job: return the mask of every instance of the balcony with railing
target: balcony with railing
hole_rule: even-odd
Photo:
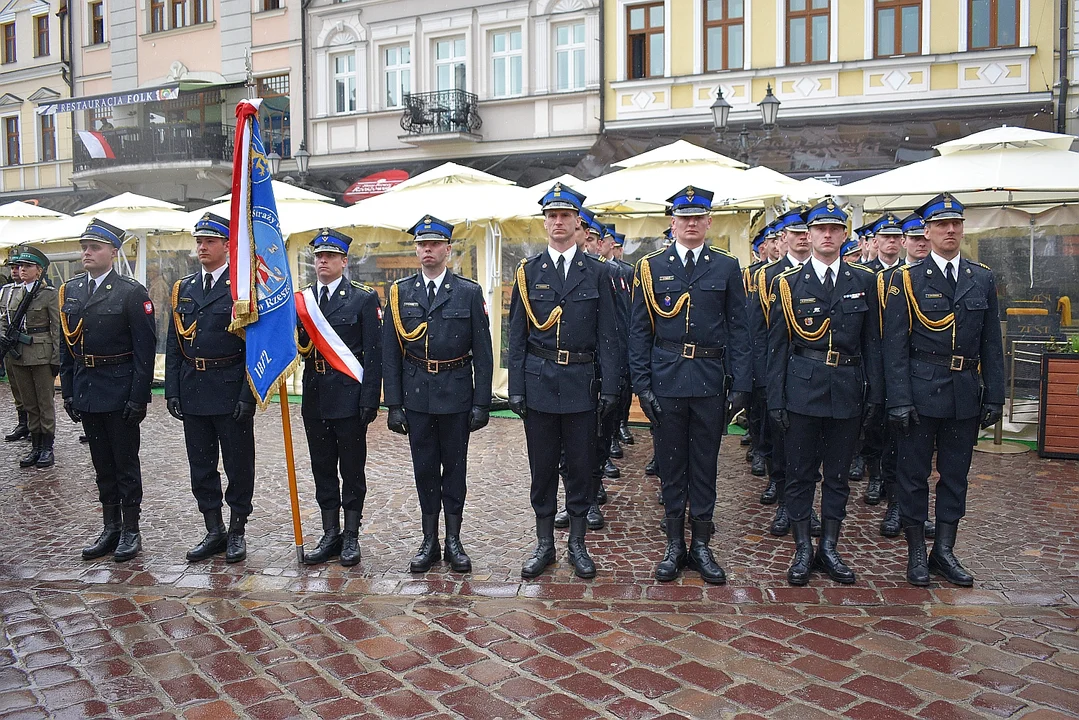
[[[478,110],[478,100],[475,94],[460,90],[445,90],[425,93],[408,93],[404,94],[405,106],[400,125],[406,134],[403,139],[410,143],[443,140],[480,140],[478,132],[482,125]]]
[[[84,145],[76,140],[74,145],[73,164],[76,173],[130,166],[140,166],[164,164],[211,163],[231,163],[233,154],[234,127],[226,124],[214,125],[179,123],[157,123],[146,126],[124,127],[100,131],[114,157],[92,158]]]

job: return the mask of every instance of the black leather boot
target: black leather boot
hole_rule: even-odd
[[[450,563],[451,568],[454,572],[467,573],[472,571],[471,561],[464,549],[460,539],[460,531],[462,519],[462,515],[450,515],[445,515],[446,532],[444,554],[445,559]]]
[[[226,550],[225,559],[227,563],[234,563],[239,562],[245,559],[247,555],[247,549],[245,537],[246,516],[232,513],[230,519],[230,523],[227,535]]]
[[[865,474],[866,465],[864,456],[856,454],[853,458],[849,471],[849,480],[862,480]]]
[[[974,579],[963,567],[955,556],[953,550],[958,528],[958,523],[946,523],[937,521],[936,526],[936,536],[933,547],[928,558],[928,565],[929,571],[942,577],[952,584],[964,587],[969,587],[973,585]]]
[[[578,577],[586,579],[596,577],[596,568],[588,553],[585,543],[587,521],[586,517],[570,517],[570,530],[568,544],[568,556],[575,573]]]
[[[96,541],[92,544],[83,548],[81,552],[83,560],[95,559],[112,553],[116,548],[120,538],[122,525],[120,505],[102,505],[103,529]]]
[[[785,504],[781,501],[777,506],[775,516],[769,530],[770,534],[777,537],[785,536],[790,530],[791,525]]]
[[[924,587],[930,584],[929,572],[924,533],[924,527],[917,524],[903,528],[906,538],[908,553],[908,561],[906,579],[913,586]]]
[[[810,521],[806,520],[790,522],[791,531],[795,542],[795,554],[793,562],[788,571],[787,576],[789,584],[796,586],[803,586],[807,584],[813,567],[813,547],[810,532]]]
[[[603,528],[605,524],[605,519],[600,509],[598,504],[594,503],[589,507],[586,516],[587,529],[592,530],[599,530]]]
[[[358,537],[362,514],[359,510],[346,510],[344,512],[344,526],[342,538],[342,546],[340,554],[340,565],[347,567],[354,566],[360,562],[361,554]]]
[[[889,500],[885,514],[880,524],[880,532],[882,536],[891,538],[896,537],[901,533],[901,527],[897,501]]]
[[[558,511],[554,517],[553,526],[561,529],[569,527],[569,517],[568,510],[564,507]]]
[[[21,468],[26,468],[33,467],[37,462],[41,453],[41,449],[42,437],[40,433],[32,433],[31,437],[32,441],[31,451],[21,460],[19,464]]]
[[[536,526],[537,544],[531,556],[522,566],[521,575],[525,578],[534,578],[540,575],[546,567],[555,561],[554,538],[554,517],[536,518]]]
[[[635,439],[630,430],[626,422],[621,422],[619,426],[618,436],[622,444],[627,445],[631,445],[635,444]]]
[[[137,505],[121,506],[122,524],[120,538],[112,557],[117,562],[127,561],[135,557],[141,550],[141,536],[139,528],[139,523],[141,512],[141,507]]]
[[[751,474],[756,477],[764,477],[768,472],[767,459],[763,456],[759,454],[754,454],[751,466]]]
[[[774,504],[777,500],[778,496],[778,486],[775,480],[770,478],[766,487],[761,494],[760,499],[761,504],[768,505]]]
[[[657,469],[656,458],[654,454],[646,465],[644,471],[647,476],[657,476]]]
[[[227,535],[222,516],[222,512],[219,508],[215,510],[203,512],[204,522],[207,533],[203,539],[194,547],[186,553],[186,558],[189,563],[203,560],[225,551],[227,546]]]
[[[811,510],[810,523],[810,533],[811,537],[820,537],[822,532],[820,519],[815,510]]]
[[[853,584],[856,579],[855,575],[843,561],[837,551],[837,545],[842,521],[825,518],[822,524],[822,533],[815,559],[815,563],[818,568],[827,572],[834,581],[844,584]]]
[[[26,410],[17,410],[18,419],[18,423],[14,429],[3,438],[7,442],[12,442],[28,438],[31,434],[28,427],[28,418]]]
[[[933,520],[926,520],[924,524],[924,531],[926,539],[935,539],[936,535],[936,527]]]
[[[874,506],[879,504],[882,498],[883,490],[883,479],[881,473],[881,459],[878,457],[874,458],[870,458],[867,465],[869,477],[864,496],[864,502],[868,505]]]
[[[612,479],[616,479],[620,477],[620,471],[609,458],[605,464],[603,470],[603,477]]]
[[[322,523],[324,533],[313,552],[304,553],[303,563],[307,565],[313,565],[325,563],[330,559],[340,555],[342,544],[340,529],[339,509],[321,511]]]
[[[596,496],[596,504],[601,505],[606,504],[608,500],[608,494],[604,484],[602,477],[599,482],[599,487]]]
[[[54,441],[55,435],[52,433],[41,433],[41,442],[40,453],[35,464],[36,468],[45,468],[53,466],[55,461],[54,452]]]
[[[712,584],[723,584],[727,581],[724,570],[715,560],[709,546],[710,539],[713,531],[713,521],[692,520],[691,528],[692,536],[688,556],[687,564],[689,568],[698,571],[705,582]]]
[[[611,438],[609,449],[609,455],[611,458],[620,459],[624,457],[624,452],[617,436]]]
[[[665,523],[665,529],[667,540],[667,544],[664,556],[655,569],[655,579],[661,582],[669,582],[676,579],[680,570],[687,566],[688,558],[687,548],[684,535],[685,525],[684,515],[676,518],[666,518]]]
[[[420,547],[410,563],[410,571],[414,573],[426,573],[434,563],[441,560],[441,551],[438,534],[439,513],[434,514],[423,514],[421,519],[422,525],[423,539]]]

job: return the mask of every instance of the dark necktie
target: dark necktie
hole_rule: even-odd
[[[319,307],[323,314],[325,315],[328,309],[329,297],[328,286],[322,286],[320,292]]]
[[[692,277],[695,269],[694,254],[692,251],[688,251],[686,256],[685,269],[687,277]]]
[[[565,279],[565,256],[560,254],[556,262],[556,268],[560,285]]]
[[[213,285],[213,275],[207,272],[204,276],[204,295],[207,296],[209,295],[212,289]]]
[[[956,287],[957,282],[954,271],[952,262],[946,263],[945,275],[948,282],[952,290],[954,291]]]
[[[834,289],[834,285],[833,272],[831,267],[828,267],[826,271],[824,282],[824,286],[830,294]]]
[[[435,300],[436,292],[435,284],[433,280],[428,280],[427,293],[428,304],[429,308],[433,306]]]
[[[88,287],[88,296],[92,296],[94,293],[97,287],[95,279],[90,279]]]

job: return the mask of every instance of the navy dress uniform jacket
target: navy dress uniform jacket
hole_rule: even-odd
[[[752,284],[753,294],[747,299],[747,312],[753,344],[753,370],[755,387],[765,387],[767,382],[768,338],[769,316],[771,304],[770,299],[775,279],[780,274],[793,267],[788,256],[784,255],[781,259],[764,264],[757,270]]]
[[[635,273],[630,335],[629,362],[634,393],[651,389],[659,397],[709,397],[724,394],[725,376],[733,376],[732,390],[748,392],[752,391],[752,349],[746,311],[746,299],[742,275],[737,259],[721,250],[706,246],[702,250],[691,277],[686,276],[684,266],[673,246],[639,260]],[[690,294],[688,306],[669,319],[651,311],[645,300],[646,287],[641,273],[646,263],[651,274],[652,293],[658,306],[665,311],[672,311],[684,293]],[[722,358],[684,357],[684,353],[657,346],[656,339],[681,345],[689,343],[708,348],[725,348]]]
[[[618,309],[613,276],[609,265],[579,250],[574,254],[565,279],[560,281],[549,253],[545,250],[521,262],[528,298],[535,316],[542,325],[556,308],[562,308],[562,318],[546,330],[541,330],[528,319],[518,281],[514,283],[510,304],[508,354],[510,395],[524,395],[528,408],[547,413],[562,414],[586,412],[596,409],[596,368],[598,364],[603,394],[617,394],[624,366]],[[528,352],[530,343],[548,351],[567,351],[575,353],[594,353],[596,362],[571,362],[564,365]]]
[[[357,358],[364,370],[363,382],[359,383],[334,369],[313,349],[304,360],[302,417],[312,420],[332,420],[357,416],[361,407],[378,408],[382,382],[382,347],[381,308],[377,293],[365,286],[343,277],[335,292],[329,296],[327,310],[323,313],[329,323]],[[306,346],[310,340],[301,324],[299,331],[301,345]]]
[[[246,379],[245,342],[243,338],[228,331],[233,303],[227,271],[214,284],[208,296],[204,292],[202,271],[180,279],[174,291],[175,300],[169,317],[165,359],[165,398],[181,397],[183,414],[204,416],[232,414],[239,400],[254,403],[254,396]],[[176,316],[185,330],[194,324],[194,332],[189,339],[181,339],[176,328]]]
[[[437,292],[433,306],[428,305],[426,279],[420,273],[396,281],[399,304],[387,303],[383,342],[384,398],[387,406],[402,406],[411,411],[433,414],[467,413],[473,406],[488,407],[491,401],[493,355],[488,314],[481,285],[447,271],[442,285]],[[405,358],[404,353],[417,359],[452,360],[471,355],[471,362],[461,367],[432,373]],[[406,334],[411,334],[423,322],[427,323],[425,334],[413,341],[403,340],[395,327],[398,318]]]
[[[145,288],[135,280],[110,271],[92,296],[88,295],[89,276],[84,272],[62,285],[61,315],[66,339],[61,343],[61,384],[63,398],[72,398],[74,407],[78,412],[101,413],[121,411],[128,401],[145,404],[150,402],[156,347],[156,335],[153,305]],[[129,357],[120,363],[109,360],[97,362],[98,358],[122,358]]]
[[[810,263],[783,273],[774,282],[771,294],[768,375],[768,410],[785,409],[805,416],[846,419],[862,416],[864,402],[882,404],[884,399],[881,357],[880,325],[875,274],[864,267],[841,262],[833,291],[829,294]],[[799,355],[800,347],[822,353],[831,351],[840,353],[840,365],[832,367],[821,360]],[[844,364],[841,359],[861,355],[859,364]],[[785,309],[784,295],[789,287],[790,307]],[[821,336],[813,340],[806,339],[801,333]],[[821,333],[825,321],[829,321],[829,331]]]
[[[888,409],[912,404],[923,417],[966,419],[980,415],[982,403],[1003,405],[1005,397],[1003,347],[999,323],[998,299],[993,274],[989,268],[961,257],[955,291],[931,256],[921,262],[893,273],[889,287],[889,300],[885,309],[883,338]],[[918,351],[948,358],[963,357],[963,369],[957,371],[913,357]],[[947,326],[935,331],[923,322],[922,317],[932,325]],[[946,321],[954,313],[954,347],[953,329]]]

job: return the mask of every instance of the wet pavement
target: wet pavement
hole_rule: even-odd
[[[560,562],[538,581],[522,581],[518,572],[534,541],[521,422],[497,418],[473,437],[463,538],[475,571],[462,577],[441,564],[424,576],[406,572],[419,540],[419,516],[406,440],[387,431],[382,413],[369,432],[368,492],[358,567],[296,566],[278,405],[256,417],[259,465],[247,562],[228,566],[221,558],[188,565],[183,554],[204,532],[190,492],[181,429],[156,396],[143,429],[143,553],[132,562],[81,561],[78,550],[101,529],[90,455],[66,416],[58,419],[57,465],[50,470],[18,469],[29,443],[0,443],[0,519],[7,538],[0,550],[0,717],[369,718],[706,718],[1079,717],[1079,462],[1039,460],[1034,452],[1016,456],[975,455],[968,516],[961,527],[956,551],[977,578],[975,588],[912,588],[904,582],[905,544],[876,532],[883,506],[870,509],[859,500],[865,483],[855,483],[840,548],[859,578],[854,586],[840,586],[817,574],[806,589],[786,586],[792,541],[765,532],[774,510],[756,501],[764,482],[751,476],[736,439],[725,440],[721,455],[715,553],[728,572],[728,586],[706,587],[692,571],[664,586],[651,579],[663,547],[655,479],[643,476],[651,441],[641,428],[620,464],[622,478],[608,482],[607,528],[588,536],[599,573],[592,582],[575,579],[565,557],[565,531],[556,531]],[[291,406],[305,540],[310,547],[321,533],[298,406]],[[6,384],[0,388],[0,430],[9,431],[14,414]]]

